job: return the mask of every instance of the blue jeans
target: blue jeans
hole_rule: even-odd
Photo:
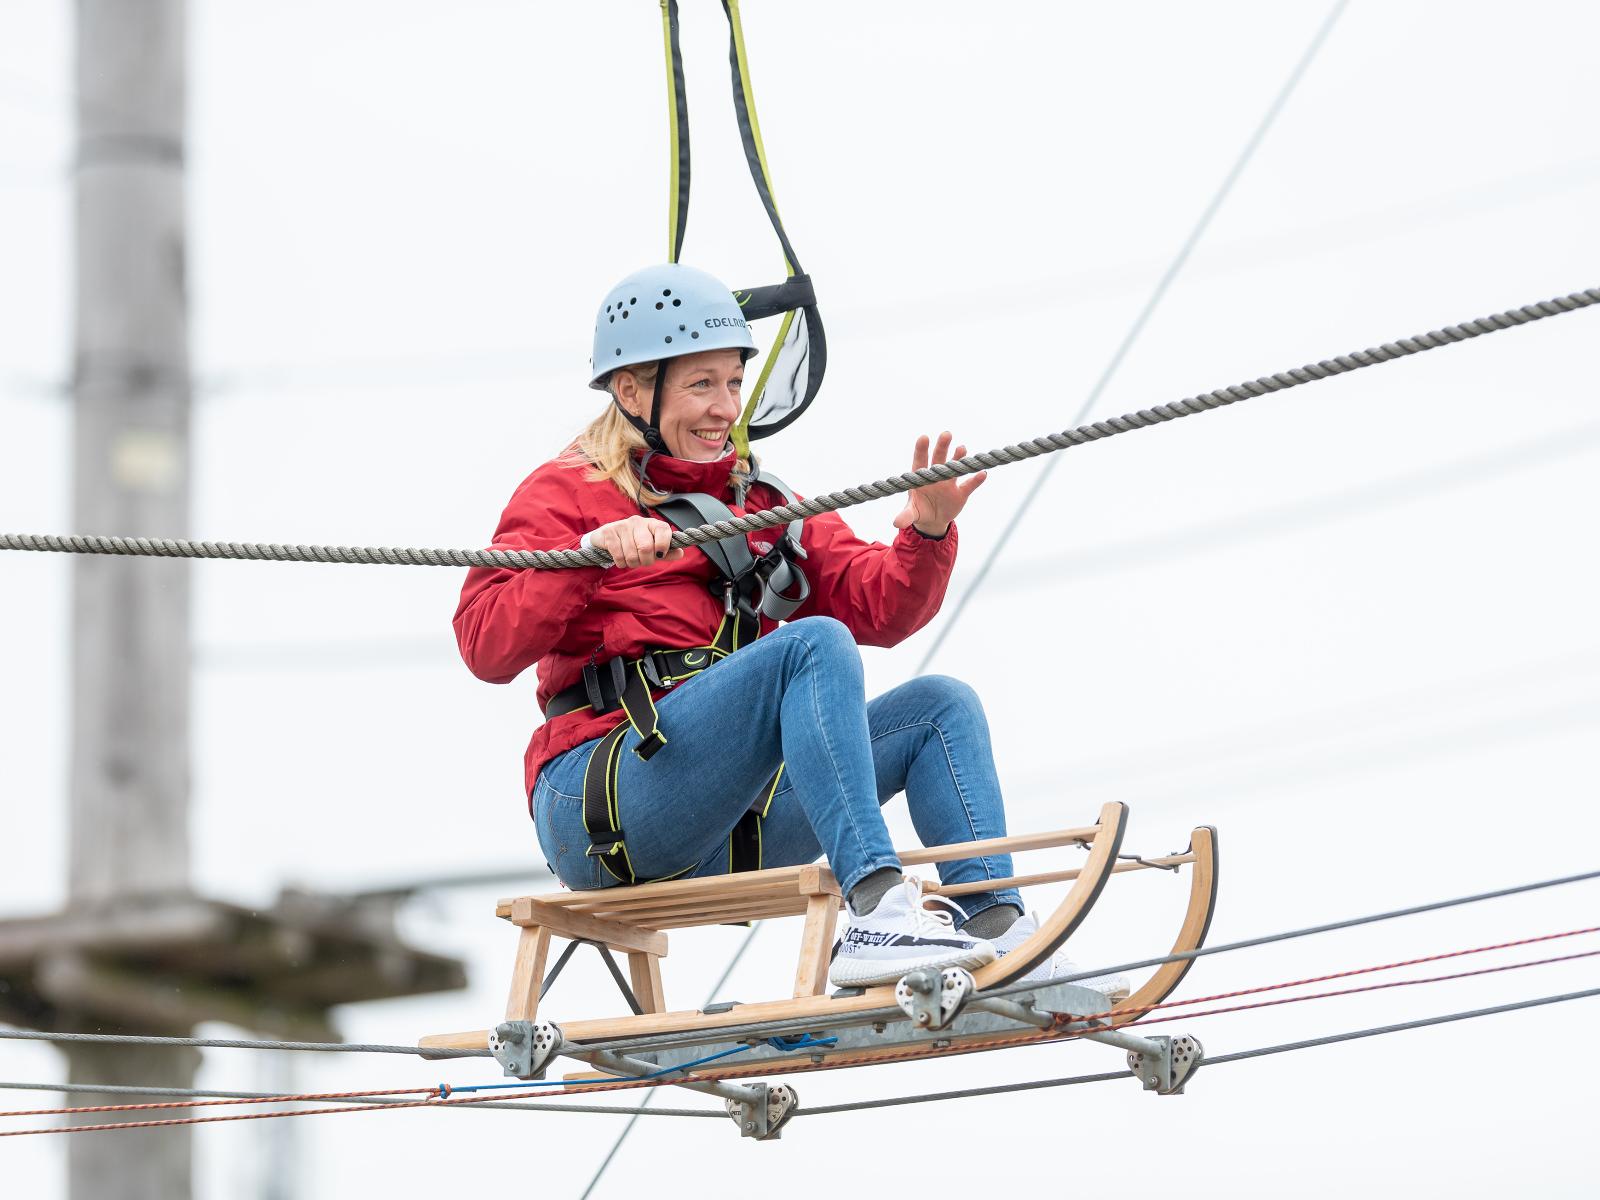
[[[639,738],[631,729],[624,739],[618,778],[619,816],[633,868],[642,880],[670,875],[709,876],[727,872],[729,835],[783,763],[783,774],[762,829],[763,867],[807,864],[824,853],[845,894],[875,869],[900,866],[878,806],[904,790],[917,836],[930,846],[1006,835],[1003,806],[982,704],[969,686],[947,677],[929,676],[914,679],[867,703],[858,646],[843,623],[814,616],[785,625],[668,692],[656,705],[666,744],[647,762],[631,753]],[[582,823],[583,776],[595,739],[548,761],[538,776],[532,800],[537,834],[548,863],[564,884],[577,890],[611,886],[617,882],[586,850],[591,841]],[[940,879],[948,885],[1004,878],[1013,874],[1009,855],[991,855],[940,864]],[[959,902],[970,916],[1001,902],[1023,909],[1015,888],[964,895]]]

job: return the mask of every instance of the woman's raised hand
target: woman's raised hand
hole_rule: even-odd
[[[918,531],[933,537],[943,537],[953,520],[961,512],[970,496],[985,480],[988,474],[984,471],[973,474],[964,481],[948,480],[916,489],[908,493],[906,506],[894,519],[894,528],[901,529],[913,524]],[[930,439],[925,435],[918,438],[915,445],[912,470],[919,470],[930,465]],[[931,464],[943,464],[949,460],[952,435],[948,431],[941,433],[933,448]],[[953,458],[963,458],[968,450],[965,446],[956,446]]]
[[[674,529],[670,524],[659,519],[636,515],[598,527],[589,536],[590,546],[608,551],[616,567],[629,568],[683,558],[684,550],[670,545]]]

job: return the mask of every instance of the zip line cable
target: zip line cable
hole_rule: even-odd
[[[1331,932],[1577,883],[1600,879],[1600,869],[1587,872],[1326,923],[1264,935],[1168,955],[1080,971],[1046,981],[1014,983],[984,992],[988,997],[1006,997],[1064,983],[1071,983],[1105,974],[1119,974]],[[584,1043],[584,1049],[594,1051],[618,1050],[667,1049],[702,1043],[703,1036],[688,1034],[615,1039]],[[806,1031],[818,1027],[818,1017],[809,1017],[718,1028],[718,1036],[731,1039]],[[897,1006],[852,1013],[853,1019],[898,1018],[901,1014]]]
[[[1489,1007],[1435,1016],[1399,1023],[1334,1034],[1203,1058],[1200,1065],[1204,1069],[1259,1058],[1409,1031],[1456,1022],[1600,996],[1600,988],[1540,997]],[[883,1108],[1007,1094],[1129,1078],[1127,1073],[1119,1071],[1006,1084],[802,1108],[796,1110],[795,1116],[820,1116]]]
[[[488,1084],[479,1088],[437,1087],[290,1094],[82,1084],[68,1085],[0,1083],[0,1088],[162,1097],[161,1101],[85,1107],[0,1111],[0,1118],[119,1111],[147,1111],[176,1108],[358,1099],[379,1102],[383,1098],[423,1093],[449,1095],[464,1091],[514,1089],[525,1085],[518,1083]],[[1447,960],[1600,933],[1600,925],[1468,948],[1211,995],[1150,1005],[1143,1009],[1070,1015],[1074,1025],[1127,1016],[1130,1011],[1150,1012],[1257,995]],[[1600,949],[1552,958],[1508,964],[1442,976],[1409,979],[1332,992],[1318,993],[1195,1013],[1170,1014],[1158,1020],[1178,1020],[1322,998],[1446,981],[1600,956]],[[620,1113],[643,1112],[646,1104],[633,1109],[582,1110]],[[667,1069],[684,1071],[687,1064]],[[656,1094],[650,1090],[646,1103]]]
[[[1347,7],[1348,0],[1336,0],[1216,191],[1125,334],[1075,415],[1074,424],[1084,421],[1111,382],[1266,137]],[[990,547],[970,583],[959,597],[948,618],[939,627],[913,675],[922,676],[986,579],[1024,518],[1049,481],[1059,460],[1050,460],[1036,476]]]
[[[682,548],[752,533],[1112,437],[1555,316],[1575,312],[1600,302],[1599,287],[1508,310],[1176,401],[880,480],[674,533],[670,545]],[[437,549],[268,544],[137,537],[0,533],[0,550],[203,559],[258,560],[378,565],[562,569],[608,565],[611,557],[599,548],[548,551]]]
[[[141,1129],[364,1111],[380,1111],[384,1108],[430,1108],[480,1106],[491,1101],[472,1098],[451,1099],[448,1091],[442,1087],[429,1090],[433,1093],[423,1100],[390,1102],[384,1105],[360,1104],[308,1109],[233,1114],[218,1116],[157,1119],[77,1126],[62,1126],[0,1131],[0,1138],[60,1133],[105,1132],[118,1129]],[[1600,987],[1412,1021],[1243,1051],[1202,1060],[1205,1065],[1217,1065],[1374,1036],[1600,995]],[[805,1111],[815,1116],[858,1109],[987,1095],[1088,1082],[1100,1082],[1128,1077],[1123,1071],[1103,1074],[963,1090],[821,1107]],[[77,1109],[49,1109],[6,1112],[0,1116],[70,1115],[122,1110],[145,1110],[193,1105],[157,1105],[101,1106]],[[670,1086],[670,1082],[663,1082],[648,1076],[635,1079],[620,1079],[597,1084],[568,1085],[559,1095],[582,1090],[619,1090],[642,1086]],[[270,1098],[278,1102],[340,1096],[396,1095],[405,1093],[394,1090],[374,1093],[328,1093],[312,1096]],[[1503,971],[1564,961],[1581,955],[1567,958],[1518,963],[1488,970]],[[1433,983],[1458,976],[1408,980],[1386,986]],[[811,1063],[813,1070],[851,1064],[836,1062]],[[698,1081],[731,1077],[723,1072],[693,1077]],[[1321,994],[1287,998],[1280,1002],[1324,998]],[[767,1061],[752,1064],[758,1073],[770,1067]],[[238,1100],[211,1100],[211,1104],[246,1103]],[[1048,1030],[1029,1040],[1046,1040],[1051,1036]],[[894,1061],[896,1056],[877,1057],[876,1062]],[[981,1043],[960,1049],[981,1048]],[[703,1110],[688,1110],[699,1116]],[[536,1110],[543,1105],[529,1105]]]
[[[1029,984],[1014,983],[985,993],[988,997],[1002,997],[1110,973],[1123,973],[1402,918],[1600,879],[1599,869],[1248,938],[1189,951],[1088,970]],[[182,1046],[205,1048],[406,1054],[431,1060],[491,1056],[489,1049],[440,1048],[360,1043],[326,1043],[244,1039],[212,1039],[0,1029],[0,1040],[64,1043],[83,1042],[114,1044]],[[602,1040],[582,1044],[585,1051],[664,1049],[704,1043],[704,1032]],[[762,1037],[817,1028],[820,1018],[812,1017],[720,1027],[716,1031],[718,1038]],[[899,1008],[851,1013],[852,1020],[883,1016],[898,1020]]]

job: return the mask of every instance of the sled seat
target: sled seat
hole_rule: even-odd
[[[627,955],[632,988],[642,1013],[666,1013],[659,964],[668,952],[667,930],[717,924],[734,924],[787,916],[805,917],[791,995],[798,999],[825,994],[830,954],[842,898],[837,880],[826,866],[811,864],[709,877],[511,898],[498,901],[496,915],[521,928],[506,1019],[533,1021],[536,1016],[552,938],[589,942]],[[906,868],[970,857],[1076,845],[1088,849],[1102,830],[1095,825],[896,852]],[[1082,873],[1082,867],[944,887],[936,880],[923,881],[924,891],[953,897],[996,888],[1074,880]],[[1112,871],[1176,865],[1192,859],[1178,854],[1164,859],[1117,862]]]
[[[699,879],[674,880],[637,886],[519,897],[499,902],[497,913],[520,929],[506,1020],[534,1020],[542,994],[580,941],[600,946],[619,981],[623,972],[610,956],[613,949],[628,954],[638,1014],[561,1022],[563,1037],[574,1045],[615,1038],[703,1033],[760,1022],[818,1018],[817,1028],[895,1003],[892,986],[870,988],[860,993],[826,993],[828,962],[841,898],[836,880],[826,868],[815,864]],[[1173,992],[1194,962],[1187,954],[1204,943],[1215,904],[1218,860],[1215,830],[1206,825],[1193,830],[1185,852],[1146,858],[1121,851],[1128,806],[1114,801],[1102,805],[1096,825],[905,851],[898,857],[909,868],[988,853],[1013,853],[1075,845],[1087,850],[1078,867],[952,886],[924,881],[924,890],[954,897],[999,887],[1072,881],[1056,907],[1041,917],[1039,929],[1010,953],[973,973],[980,990],[1004,986],[1041,964],[1081,925],[1113,874],[1157,868],[1190,872],[1187,907],[1171,955],[1129,998],[1115,1005],[1115,1025],[1134,1023]],[[791,996],[667,1011],[660,983],[660,961],[668,951],[668,930],[715,923],[744,922],[784,915],[805,916]],[[423,1036],[418,1044],[436,1058],[485,1051],[494,1030],[478,1029]],[[571,942],[546,976],[546,960],[555,937]]]

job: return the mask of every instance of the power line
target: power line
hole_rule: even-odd
[[[1303,78],[1347,6],[1349,0],[1336,0],[1224,179],[1133,322],[1073,419],[1074,426],[1084,420],[1110,383],[1268,133]],[[919,676],[925,672],[1016,531],[1027,511],[1048,483],[1057,464],[1053,459],[1039,472],[989,550],[971,583],[959,598],[948,619],[941,626],[914,673]]]

